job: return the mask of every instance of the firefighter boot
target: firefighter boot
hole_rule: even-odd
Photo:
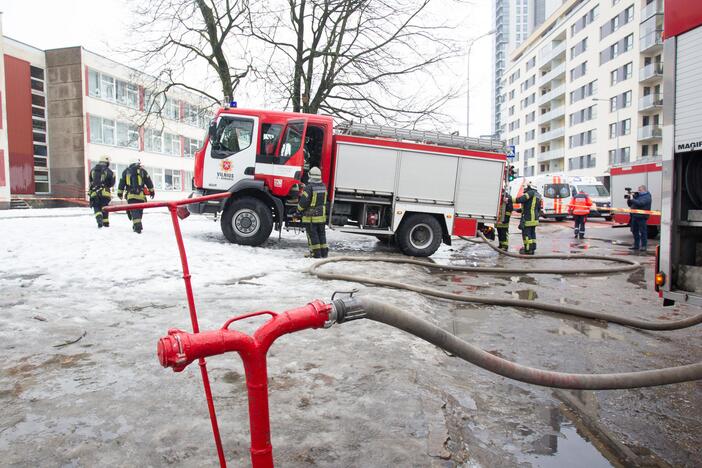
[[[102,228],[103,226],[103,218],[102,213],[97,213],[96,216],[96,220],[98,228]]]

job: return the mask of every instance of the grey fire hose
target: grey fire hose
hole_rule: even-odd
[[[653,321],[624,317],[613,314],[582,309],[566,305],[519,299],[456,294],[416,285],[361,276],[320,271],[320,267],[326,264],[344,262],[380,262],[415,265],[435,269],[476,273],[514,273],[525,274],[525,269],[490,267],[471,267],[451,265],[441,265],[430,262],[408,258],[388,257],[366,257],[342,256],[327,259],[317,262],[310,267],[308,272],[324,280],[341,280],[411,291],[424,295],[461,302],[517,307],[552,312],[590,319],[600,320],[640,329],[662,331],[683,329],[702,323],[702,314],[675,321]],[[530,268],[527,273],[568,274],[601,274],[630,271],[641,268],[641,264],[630,259],[592,255],[578,255],[560,254],[527,256],[507,253],[496,248],[483,237],[483,242],[500,253],[511,256],[528,259],[578,259],[610,261],[625,264],[620,265],[582,269],[564,268]]]
[[[581,374],[554,372],[520,365],[489,353],[464,341],[444,330],[399,308],[365,298],[351,297],[334,300],[332,321],[339,323],[365,318],[395,327],[424,340],[464,360],[491,372],[516,380],[537,385],[555,388],[587,390],[603,390],[626,389],[665,385],[702,379],[702,363],[645,371],[604,374]]]

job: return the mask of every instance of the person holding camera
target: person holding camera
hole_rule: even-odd
[[[647,221],[650,214],[638,213],[634,212],[630,214],[630,224],[634,239],[634,245],[628,249],[633,250],[647,251],[648,234]],[[652,198],[645,185],[641,185],[632,195],[624,195],[627,200],[627,205],[633,210],[638,210],[651,211]]]

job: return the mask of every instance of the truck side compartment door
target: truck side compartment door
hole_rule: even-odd
[[[246,169],[254,167],[256,158],[256,149],[258,137],[258,117],[230,115],[222,114],[211,131],[204,163],[203,187],[208,189],[227,190],[239,180],[253,178]]]

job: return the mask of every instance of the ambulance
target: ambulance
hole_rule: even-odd
[[[510,194],[513,198],[517,198],[523,194],[526,181],[530,181],[533,187],[541,194],[543,202],[542,218],[550,218],[559,221],[565,220],[568,216],[568,206],[572,198],[572,190],[567,177],[560,175],[542,175],[534,177],[518,178],[510,182]],[[519,204],[515,204],[515,209],[521,208]]]

